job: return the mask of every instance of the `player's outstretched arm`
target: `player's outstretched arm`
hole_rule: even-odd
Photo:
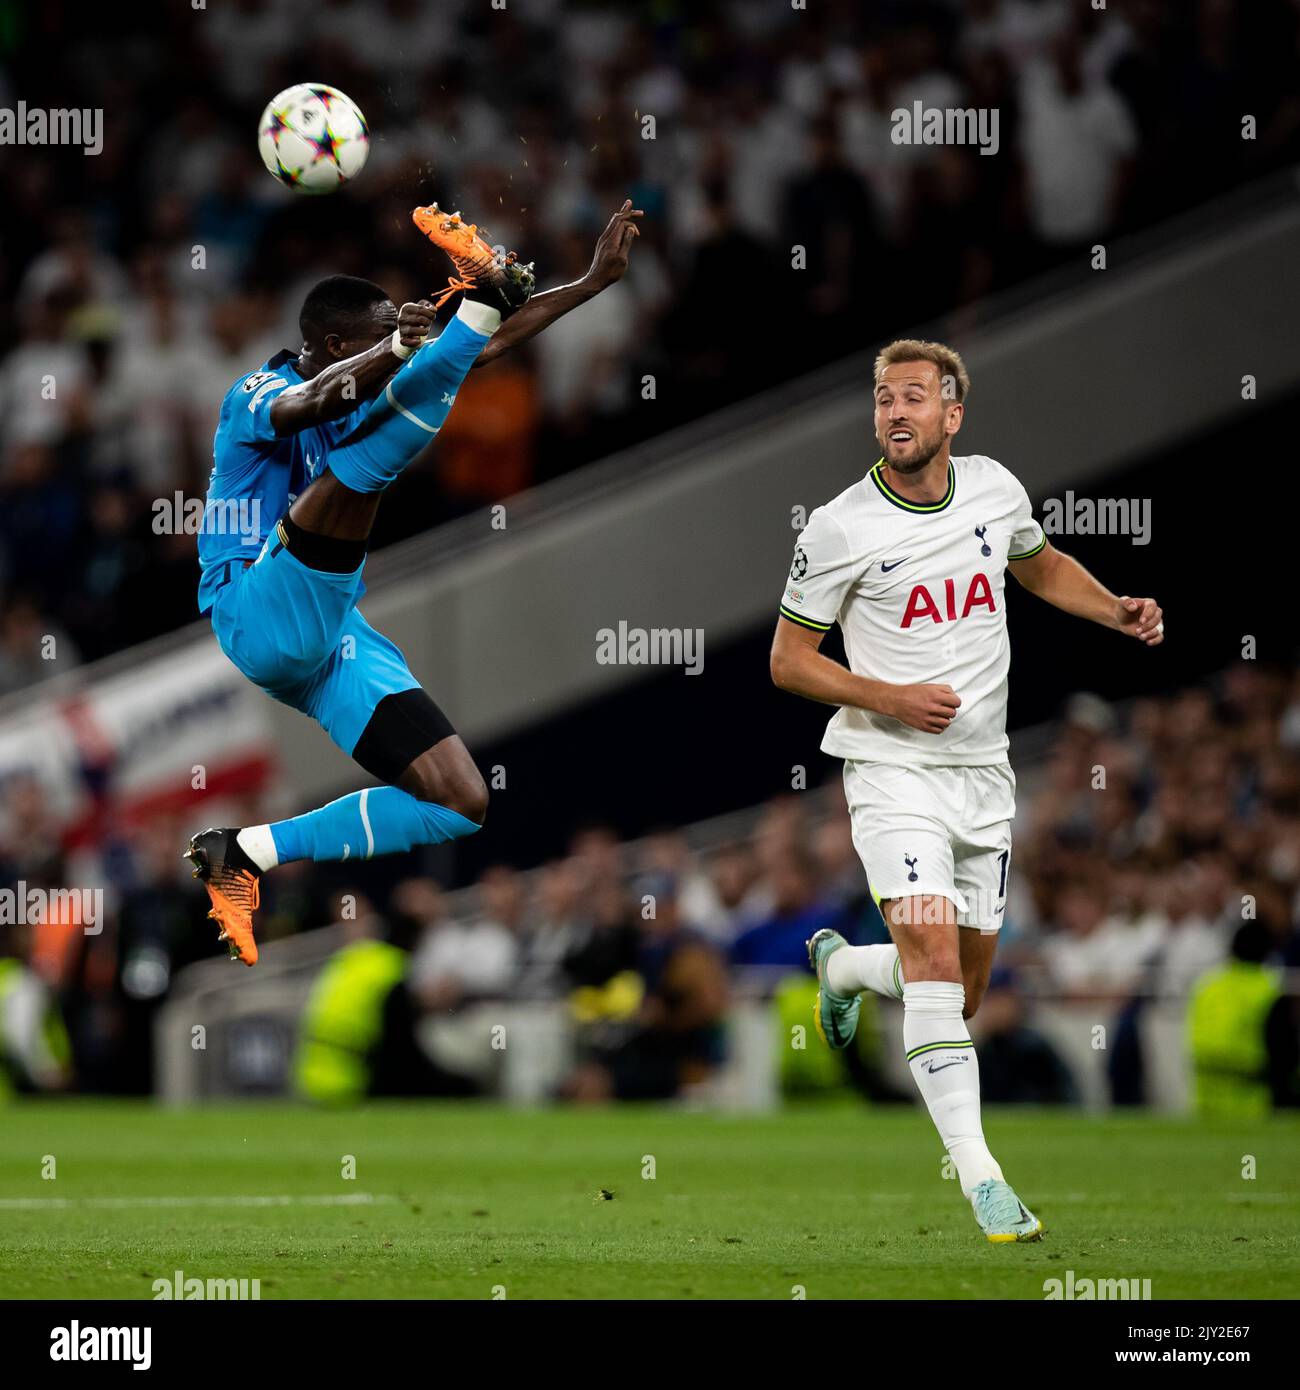
[[[397,330],[366,351],[332,363],[309,380],[281,392],[270,406],[270,419],[277,436],[284,437],[315,426],[345,417],[379,390],[423,341],[435,320],[435,309],[429,301],[404,304],[399,312]]]
[[[818,651],[824,635],[781,618],[778,622],[770,657],[770,674],[775,685],[787,691],[826,704],[859,708],[896,719],[925,733],[940,734],[948,727],[962,701],[948,684],[896,685],[859,676]]]
[[[561,317],[621,279],[627,268],[631,244],[640,233],[635,221],[643,216],[642,210],[632,208],[631,200],[626,200],[621,209],[615,213],[598,239],[592,264],[587,273],[578,281],[535,295],[495,332],[474,365],[480,367],[495,359],[503,352],[537,334]]]
[[[1031,592],[1062,610],[1136,638],[1149,647],[1159,645],[1164,639],[1163,612],[1155,599],[1117,596],[1109,591],[1077,561],[1047,543],[1037,554],[1022,560],[1010,560],[1008,568],[1018,581]]]

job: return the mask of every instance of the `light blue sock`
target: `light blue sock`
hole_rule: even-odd
[[[372,493],[384,490],[435,436],[448,415],[462,381],[491,336],[474,328],[458,313],[436,339],[423,345],[397,372],[347,438],[329,452],[328,468],[341,483],[357,492]],[[496,312],[476,303],[461,306],[476,324],[488,314],[500,321]]]
[[[398,788],[385,786],[352,793],[315,810],[269,826],[279,863],[305,859],[321,862],[365,858],[410,850],[416,845],[441,843],[473,834],[482,827],[447,807],[422,801]]]

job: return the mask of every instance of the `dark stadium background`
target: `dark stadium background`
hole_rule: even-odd
[[[25,271],[50,246],[96,247],[131,277],[134,296],[155,294],[160,257],[179,257],[193,240],[235,247],[243,266],[226,278],[256,321],[290,322],[305,263],[364,274],[422,294],[431,288],[428,256],[405,228],[410,205],[434,197],[509,215],[545,283],[583,269],[598,230],[626,192],[648,211],[642,253],[666,275],[619,368],[628,384],[652,370],[660,380],[654,408],[591,409],[579,422],[542,411],[520,479],[537,482],[944,315],[968,329],[998,293],[1048,268],[1083,287],[1092,273],[1075,246],[1051,245],[1035,234],[1015,188],[1015,161],[963,152],[947,183],[922,178],[902,227],[886,237],[870,191],[835,152],[823,168],[789,178],[766,239],[735,223],[733,168],[720,144],[698,163],[698,186],[674,186],[670,141],[642,142],[636,123],[576,110],[556,63],[554,6],[435,7],[458,18],[446,47],[399,71],[365,61],[326,17],[356,8],[323,4],[319,24],[288,27],[288,42],[259,55],[253,21],[268,10],[255,0],[202,10],[152,2],[107,11],[73,4],[0,6],[2,60],[30,106],[105,106],[105,152],[87,159],[77,150],[0,149],[7,189],[0,277],[0,334],[12,344],[31,332],[17,302]],[[1139,1],[1110,7],[1138,36],[1107,78],[1127,103],[1141,138],[1114,233],[1136,231],[1286,164],[1296,148],[1294,7],[1281,0],[1236,6]],[[7,588],[65,626],[87,660],[192,620],[193,556],[148,528],[150,491],[139,486],[129,457],[88,470],[85,436],[70,438],[55,461],[29,460],[34,486],[4,485]],[[770,109],[781,63],[836,45],[861,45],[864,69],[902,80],[931,64],[958,70],[963,14],[981,5],[829,1],[783,21],[769,36],[743,38],[735,7],[706,0],[616,6],[637,20],[637,39],[608,63],[608,93],[621,93],[642,68],[677,71],[686,87],[682,105],[698,136]],[[215,60],[245,15],[262,87],[273,91],[307,72],[324,71],[377,119],[371,167],[354,191],[328,200],[274,198],[248,135],[257,115],[231,88],[235,59]],[[513,144],[456,171],[452,144],[404,153],[380,175],[373,166],[410,111],[445,120],[470,101],[494,108]],[[375,548],[494,499],[448,486],[428,462],[398,481],[380,515]],[[831,308],[813,302],[822,286],[785,273],[782,245],[809,239],[831,221],[852,249]],[[566,145],[596,151],[572,216],[560,230],[516,211],[547,177],[562,175]],[[207,432],[192,420],[178,431],[174,484],[201,492],[211,454]],[[115,350],[101,320],[66,321],[85,301],[55,294],[50,312],[88,344],[94,372],[107,373]],[[1004,151],[1014,146],[1017,118],[1009,68],[966,65],[969,79],[995,83]],[[689,197],[719,212],[719,230],[689,248],[667,214]],[[419,4],[393,0],[373,7],[371,27],[398,37]],[[835,102],[806,122],[814,149],[824,149]],[[1107,17],[1081,2],[1072,8],[1090,41]],[[1241,110],[1260,116],[1260,140],[1234,138]],[[598,15],[601,6],[576,3],[566,13]],[[63,546],[87,563],[68,565]]]

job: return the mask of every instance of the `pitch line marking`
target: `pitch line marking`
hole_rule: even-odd
[[[346,1207],[398,1202],[398,1198],[385,1194],[358,1193],[341,1195],[241,1195],[232,1196],[200,1195],[140,1197],[36,1198],[0,1198],[0,1210],[52,1210],[90,1207],[106,1209],[212,1207],[279,1207],[299,1205],[329,1207]]]

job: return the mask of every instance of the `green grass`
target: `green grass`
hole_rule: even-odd
[[[262,1298],[490,1298],[500,1285],[508,1298],[791,1298],[797,1284],[812,1298],[1041,1298],[1050,1277],[1150,1278],[1153,1298],[1291,1297],[1300,1282],[1300,1126],[1286,1120],[1218,1127],[1138,1115],[1104,1118],[1024,1110],[988,1113],[986,1129],[1008,1176],[1049,1228],[1039,1245],[991,1247],[981,1238],[954,1182],[941,1180],[939,1143],[923,1113],[834,1104],[761,1117],[732,1117],[662,1109],[524,1112],[484,1105],[406,1103],[326,1114],[274,1103],[171,1113],[142,1103],[20,1102],[0,1111],[0,1297],[153,1297],[152,1281],[182,1269],[189,1278],[260,1278]],[[260,1196],[294,1197],[288,1206],[186,1205],[191,1200]],[[309,1205],[303,1198],[365,1195],[375,1200],[356,1205]],[[1255,1156],[1258,1177],[1242,1180],[1243,1154]],[[356,1157],[356,1180],[341,1178],[344,1155]],[[57,1160],[55,1180],[40,1177],[45,1154]],[[655,1177],[642,1178],[644,1156],[653,1156]]]

